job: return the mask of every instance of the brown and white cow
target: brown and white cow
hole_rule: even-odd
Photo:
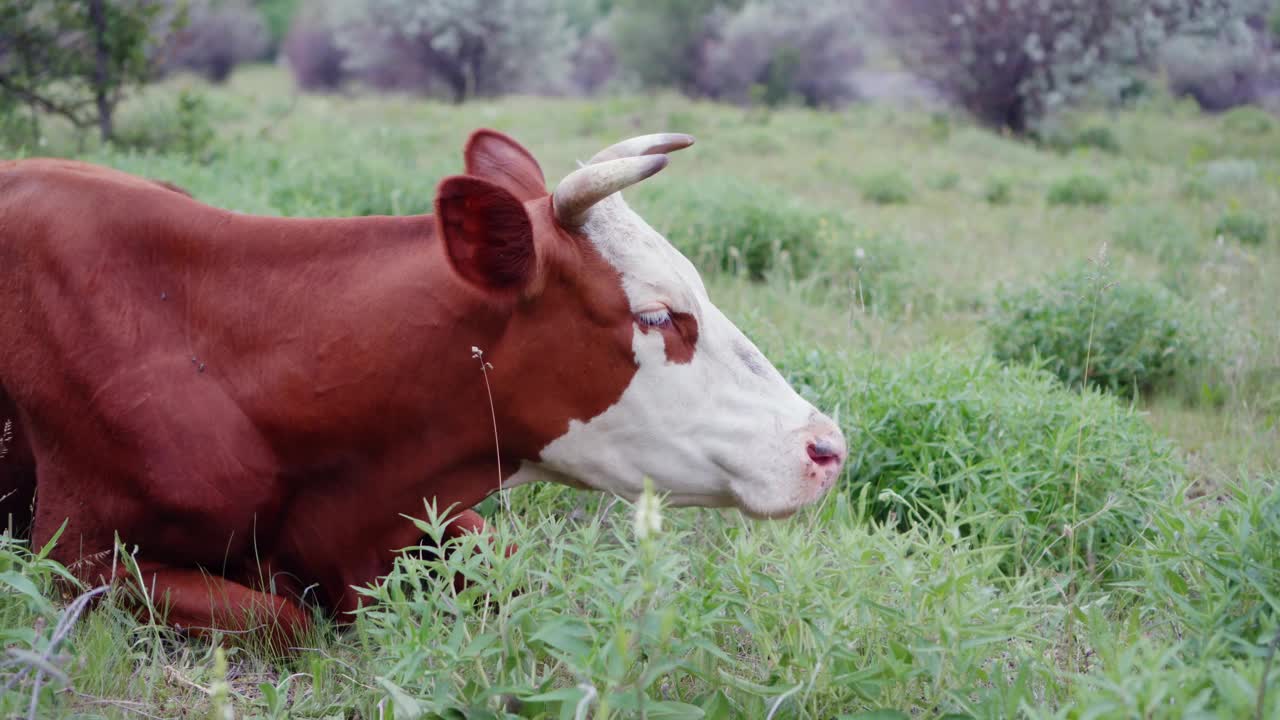
[[[16,420],[9,453],[0,462],[0,508],[42,544],[67,523],[53,554],[89,584],[109,579],[114,538],[136,547],[143,582],[168,604],[168,622],[188,628],[245,628],[273,618],[285,641],[308,623],[299,598],[308,587],[324,609],[345,613],[359,604],[352,589],[387,573],[398,549],[415,544],[420,532],[401,515],[420,513],[425,499],[467,509],[501,486],[548,480],[636,497],[646,476],[677,505],[736,506],[753,517],[785,517],[831,488],[844,458],[844,439],[834,423],[797,395],[754,345],[711,303],[695,267],[626,205],[617,192],[657,172],[693,138],[675,133],[635,138],[606,149],[548,193],[540,167],[527,150],[505,135],[483,129],[469,139],[464,173],[439,184],[433,216],[317,219],[258,217],[216,209],[139,177],[79,162],[37,159],[0,164],[0,420]],[[457,527],[478,528],[480,518],[467,511]],[[483,350],[486,378],[472,348]]]

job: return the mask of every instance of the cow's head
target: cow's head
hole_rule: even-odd
[[[510,311],[498,345],[486,349],[504,459],[522,460],[508,486],[541,478],[636,498],[646,476],[677,505],[734,506],[755,517],[783,517],[821,496],[835,481],[847,451],[837,424],[800,397],[749,339],[712,303],[693,264],[625,204],[618,191],[660,171],[669,162],[666,154],[694,143],[688,135],[666,134],[638,137],[607,148],[565,178],[551,195],[535,159],[510,137],[488,130],[474,133],[466,148],[467,174],[443,180],[436,200],[438,223],[451,264],[463,278]]]

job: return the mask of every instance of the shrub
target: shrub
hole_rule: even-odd
[[[816,353],[793,353],[779,367],[803,394],[825,407],[836,407],[851,436],[855,437],[843,482],[849,492],[867,497],[875,517],[903,528],[920,523],[946,525],[949,518],[968,518],[964,528],[980,546],[1003,547],[1005,570],[1017,572],[1032,568],[1089,569],[1103,576],[1117,569],[1111,564],[1140,537],[1151,509],[1183,472],[1175,454],[1136,413],[1102,393],[1069,391],[1044,371],[1020,365],[1002,367],[989,357],[972,358],[944,348],[889,362],[870,362]],[[1075,531],[1075,557],[1071,555],[1071,529]]]
[[[1119,143],[1111,129],[1105,126],[1096,125],[1083,128],[1074,136],[1074,147],[1085,147],[1097,149],[1109,153],[1118,153],[1120,149]]]
[[[415,0],[362,0],[341,6],[334,29],[337,46],[345,53],[344,67],[382,87],[430,92],[441,90],[457,103],[473,97],[517,91],[554,91],[567,86],[567,60],[572,38],[558,5],[541,0],[463,0],[447,3],[422,3]]]
[[[781,3],[777,0],[755,0],[727,19],[706,51],[706,64],[699,76],[699,90],[713,97],[743,104],[759,99],[769,106],[776,106],[795,98],[812,107],[836,105],[854,96],[853,71],[863,62],[862,45],[856,32],[853,6],[841,0],[826,0],[798,5]]]
[[[1126,281],[1109,284],[1107,277],[1091,268],[1078,268],[1052,276],[1047,287],[1034,287],[1015,292],[1000,291],[992,316],[985,321],[995,357],[1004,362],[1041,364],[1070,387],[1079,387],[1084,379],[1092,386],[1128,396],[1160,387],[1178,375],[1202,364],[1206,350],[1200,334],[1182,303],[1162,286]]]
[[[1248,159],[1236,158],[1221,158],[1207,163],[1203,170],[1203,180],[1213,188],[1247,186],[1257,181],[1259,174],[1259,168],[1257,162]]]
[[[571,81],[575,89],[588,95],[600,92],[618,75],[618,61],[616,51],[606,22],[601,22],[585,35],[574,49],[570,62]]]
[[[1147,0],[1121,0],[1114,2],[1067,0],[1003,0],[958,0],[949,3],[932,0],[884,0],[883,12],[894,48],[910,68],[985,124],[1021,133],[1033,129],[1058,103],[1080,96],[1103,69],[1140,62],[1155,42],[1192,21],[1217,19],[1236,11],[1230,4],[1170,3],[1153,4]]]
[[[943,191],[955,190],[960,184],[961,178],[960,174],[954,171],[947,171],[931,178],[928,183],[929,187],[936,190]]]
[[[190,0],[186,6],[186,24],[170,37],[163,52],[165,70],[184,69],[199,73],[214,83],[224,82],[237,64],[262,58],[270,46],[270,33],[264,17],[246,0]]]
[[[1006,205],[1012,200],[1012,185],[1009,180],[1002,178],[989,178],[984,187],[983,196],[986,202],[993,205]]]
[[[1227,36],[1213,38],[1195,37],[1179,37],[1170,41],[1161,51],[1161,63],[1168,78],[1170,89],[1174,94],[1190,96],[1206,111],[1220,111],[1254,102],[1258,97],[1265,66],[1265,57],[1256,45],[1252,34],[1246,28]]]
[[[1109,204],[1110,199],[1110,190],[1106,183],[1098,177],[1090,175],[1073,175],[1053,183],[1048,191],[1047,198],[1048,202],[1053,205],[1086,206],[1097,206]]]
[[[1152,207],[1128,208],[1118,216],[1118,225],[1111,236],[1117,246],[1151,255],[1163,262],[1180,266],[1195,261],[1199,256],[1196,234],[1184,221],[1169,212],[1168,208]]]
[[[1225,129],[1233,133],[1257,135],[1264,135],[1274,131],[1277,125],[1276,118],[1266,111],[1255,106],[1248,105],[1233,108],[1222,115],[1222,124]]]
[[[191,160],[202,161],[207,159],[215,138],[207,96],[188,90],[180,90],[177,95],[172,106],[158,108],[150,106],[142,113],[135,112],[122,118],[121,125],[116,134],[116,143],[124,147],[166,152],[181,153]]]
[[[805,277],[815,268],[820,252],[820,238],[838,219],[827,213],[816,210],[767,188],[748,185],[732,179],[709,179],[695,183],[671,182],[637,187],[636,198],[644,216],[678,248],[703,269],[714,271],[741,272],[758,281],[785,263],[796,276]]]
[[[913,189],[909,180],[899,172],[889,171],[868,176],[861,183],[861,190],[863,198],[868,201],[879,205],[902,204],[908,203],[911,199],[913,194]]]
[[[279,50],[282,46],[283,41],[300,7],[300,0],[255,0],[255,4],[262,16],[266,24],[269,40],[269,50],[273,53]]]
[[[283,54],[298,87],[304,90],[332,90],[338,88],[346,77],[344,67],[345,53],[339,46],[329,20],[332,3],[327,0],[309,0],[300,7],[284,40]]]
[[[698,71],[702,64],[703,48],[708,38],[708,28],[720,0],[617,0],[611,20],[611,33],[620,67],[644,85],[652,87],[670,86],[689,92],[696,91]]]
[[[1252,245],[1260,245],[1266,242],[1268,235],[1268,227],[1266,219],[1251,212],[1240,211],[1226,213],[1220,218],[1215,228],[1216,235],[1232,238],[1243,244]]]

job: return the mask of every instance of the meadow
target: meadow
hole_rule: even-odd
[[[352,627],[323,624],[294,656],[176,637],[123,611],[116,589],[78,618],[53,581],[66,571],[20,540],[0,535],[0,714],[37,717],[684,718],[1280,718],[1280,669],[1272,668],[1280,631],[1280,118],[1249,109],[1213,116],[1158,94],[1124,110],[1079,111],[1039,145],[989,132],[949,113],[860,104],[838,112],[748,110],[661,94],[587,100],[513,97],[455,105],[387,95],[297,95],[279,68],[241,69],[225,87],[177,77],[133,97],[120,110],[120,144],[103,148],[47,126],[40,142],[9,127],[2,155],[68,155],[179,184],[207,203],[245,212],[307,216],[430,212],[436,181],[462,169],[461,145],[478,126],[507,131],[531,149],[553,183],[601,147],[633,134],[681,130],[699,139],[662,174],[626,193],[631,204],[700,266],[714,301],[755,340],[803,394],[842,422],[852,451],[843,480],[821,504],[783,522],[752,522],[731,511],[660,508],[660,529],[628,502],[553,486],[522,487],[481,506],[500,542],[520,547],[510,558],[468,538],[451,553],[405,556]],[[423,506],[419,523],[428,537],[442,531],[434,509]],[[459,593],[447,579],[458,572],[471,582]]]

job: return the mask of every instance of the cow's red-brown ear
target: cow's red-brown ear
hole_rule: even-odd
[[[528,151],[516,141],[503,133],[488,129],[481,129],[471,135],[465,147],[465,165],[467,174],[485,179],[505,189],[521,201],[533,200],[548,195],[545,178],[538,163]]]
[[[469,176],[451,176],[440,183],[435,203],[437,219],[450,262],[458,273],[467,280],[483,288],[498,290],[518,290],[524,288],[533,278],[537,263],[531,222],[521,201],[505,189],[485,180]]]

